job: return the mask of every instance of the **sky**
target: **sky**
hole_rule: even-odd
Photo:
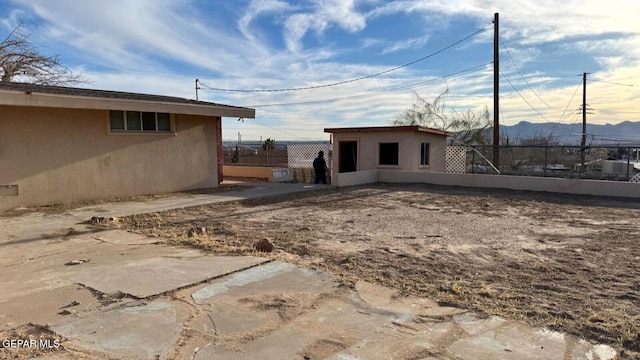
[[[66,66],[91,81],[82,87],[196,98],[195,79],[200,79],[199,100],[256,108],[256,119],[223,118],[223,139],[249,141],[270,138],[278,140],[329,140],[324,127],[389,126],[399,113],[412,106],[416,94],[429,101],[448,89],[445,101],[449,112],[481,111],[486,107],[493,118],[493,79],[494,13],[499,13],[500,83],[500,124],[513,125],[521,121],[581,123],[582,74],[587,72],[588,123],[601,124],[640,121],[640,28],[637,17],[640,12],[640,1],[622,0],[493,0],[177,0],[0,0],[0,37],[4,39],[17,25],[45,55],[59,54]]]

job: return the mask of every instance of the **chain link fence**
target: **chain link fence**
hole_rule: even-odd
[[[244,142],[240,144],[223,146],[223,160],[225,165],[265,167],[276,167],[289,168],[293,169],[295,182],[306,183],[313,182],[315,175],[313,169],[313,161],[318,155],[318,151],[323,151],[327,165],[331,170],[332,166],[332,154],[331,145],[326,143],[296,144],[275,144],[273,149],[266,150],[261,142]]]
[[[268,150],[263,147],[263,143],[259,142],[245,142],[238,145],[233,145],[223,146],[223,163],[226,165],[251,166],[266,167],[288,167],[287,154],[287,150],[286,145],[280,145],[276,143],[273,149]]]
[[[630,181],[640,170],[639,152],[640,146],[634,147],[603,146],[582,148],[577,146],[535,145],[500,145],[500,163],[499,170],[502,175],[537,176],[623,181]],[[473,173],[496,174],[495,170],[489,162],[492,158],[493,146],[479,146],[471,147],[451,146],[452,150],[447,149],[447,172],[458,172],[464,161],[464,168],[466,173]],[[463,161],[461,156],[449,155],[460,153],[464,147],[466,155]]]

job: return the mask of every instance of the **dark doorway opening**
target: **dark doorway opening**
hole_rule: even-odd
[[[357,171],[357,141],[339,141],[339,173],[349,172],[353,172]]]

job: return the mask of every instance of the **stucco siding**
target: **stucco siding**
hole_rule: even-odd
[[[0,185],[18,185],[19,196],[0,196],[0,208],[6,208],[159,193],[217,186],[216,118],[193,115],[175,115],[175,133],[161,134],[109,134],[107,127],[107,112],[103,110],[89,110],[0,106]]]
[[[409,171],[434,172],[444,172],[445,168],[446,154],[446,137],[438,135],[421,132],[368,132],[346,133],[333,133],[333,150],[334,154],[339,154],[339,141],[358,141],[357,168],[358,171],[363,171],[381,169]],[[379,143],[385,142],[399,142],[399,166],[379,165]],[[420,166],[420,150],[421,142],[428,142],[430,145],[430,164],[427,166]],[[334,174],[338,173],[340,159],[339,155],[334,155],[333,160],[334,164],[332,170]]]

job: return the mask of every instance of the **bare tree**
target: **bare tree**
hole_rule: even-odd
[[[446,96],[449,90],[447,89],[436,97],[433,102],[429,102],[416,93],[414,93],[414,102],[411,108],[404,111],[396,116],[393,124],[397,126],[404,125],[416,125],[439,129],[455,133],[454,139],[465,144],[472,145],[485,145],[490,143],[490,139],[489,132],[493,125],[489,117],[489,113],[487,108],[479,112],[475,112],[468,110],[462,114],[456,111],[448,112],[446,106]]]
[[[68,68],[62,64],[60,55],[47,56],[40,53],[36,47],[31,43],[29,35],[22,34],[19,30],[23,26],[19,24],[0,44],[0,82],[12,82],[12,81],[46,85],[69,86],[88,82],[82,75],[74,73]]]

